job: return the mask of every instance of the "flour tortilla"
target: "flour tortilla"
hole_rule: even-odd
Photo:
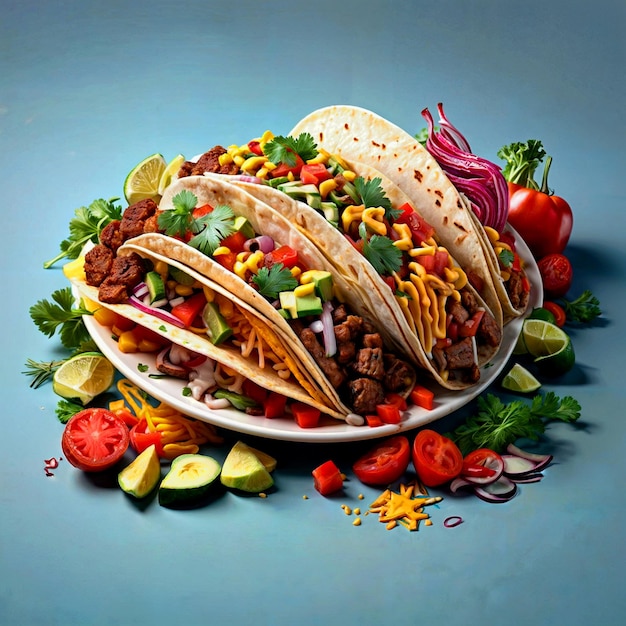
[[[316,110],[297,123],[289,135],[296,137],[305,131],[312,135],[318,146],[349,161],[358,162],[374,167],[393,181],[410,197],[416,209],[435,229],[443,245],[448,248],[462,267],[472,267],[485,286],[481,293],[486,301],[490,292],[495,292],[499,301],[500,316],[504,322],[523,313],[512,306],[499,272],[497,258],[482,225],[476,220],[465,199],[452,184],[437,162],[421,143],[404,130],[375,113],[359,107],[344,105],[335,105]],[[492,310],[497,315],[494,304],[490,302]]]

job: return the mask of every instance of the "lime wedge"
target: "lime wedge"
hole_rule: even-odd
[[[163,195],[164,190],[170,185],[174,177],[178,172],[180,168],[185,161],[185,157],[181,154],[179,154],[171,160],[167,165],[161,176],[158,187],[158,194]]]
[[[535,319],[527,319],[524,323],[522,333],[524,342],[530,355],[535,357],[535,361],[543,373],[553,376],[560,376],[573,368],[575,361],[574,349],[570,337],[561,328],[547,321]]]
[[[241,442],[237,442],[229,452],[223,464],[220,479],[224,486],[242,491],[253,493],[258,493],[270,488],[274,483],[273,478],[256,454],[247,446]]]
[[[160,461],[153,443],[142,452],[126,467],[118,474],[118,483],[122,490],[132,496],[139,499],[143,498],[150,494],[159,482],[161,477],[161,470]]]
[[[517,392],[528,393],[538,390],[541,386],[541,383],[525,368],[519,364],[517,362],[506,375],[502,381],[502,387],[508,390]]]
[[[108,390],[113,383],[115,374],[115,368],[101,353],[90,352],[80,354],[65,361],[55,372],[53,378],[53,391],[58,395],[66,399],[78,400],[85,406],[98,395]]]
[[[167,166],[165,159],[161,154],[153,154],[145,159],[135,166],[127,176],[124,183],[124,195],[127,202],[131,205],[141,200],[150,198],[156,202],[160,199],[159,188],[159,184],[162,176]]]

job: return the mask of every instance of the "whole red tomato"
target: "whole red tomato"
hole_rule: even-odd
[[[562,254],[550,254],[538,260],[538,266],[542,279],[544,290],[546,297],[551,299],[563,297],[569,290],[571,286],[573,274],[572,266],[568,258]]]
[[[541,258],[549,254],[563,252],[569,240],[573,225],[573,216],[572,211],[568,203],[560,197],[546,193],[544,191],[527,188],[517,184],[509,182],[509,206],[508,221],[524,240],[536,258]]]

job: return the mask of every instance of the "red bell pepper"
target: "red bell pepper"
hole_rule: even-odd
[[[270,392],[263,401],[264,413],[264,417],[271,419],[284,416],[287,398],[287,397],[277,392]]]
[[[329,495],[342,489],[343,485],[343,477],[339,469],[333,461],[329,460],[314,469],[312,473],[314,480],[315,489],[323,496]]]
[[[508,221],[526,242],[536,258],[541,258],[549,254],[563,252],[569,240],[573,225],[573,215],[570,205],[562,198],[551,194],[548,185],[548,174],[552,159],[548,155],[544,168],[541,186],[534,180],[534,172],[546,154],[539,141],[531,140],[525,143],[515,143],[504,147],[498,152],[499,156],[507,161],[507,165],[503,170],[503,174],[507,180],[509,191],[509,206]]]
[[[322,412],[316,408],[300,402],[293,402],[291,405],[291,410],[294,419],[300,428],[312,428],[317,427]]]

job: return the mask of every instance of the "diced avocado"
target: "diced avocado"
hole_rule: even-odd
[[[297,317],[304,317],[310,315],[320,315],[323,309],[321,299],[316,295],[313,294],[296,298]]]
[[[342,189],[345,194],[349,195],[356,204],[361,204],[362,200],[359,195],[356,188],[353,184],[349,182],[345,182]]]
[[[243,216],[236,216],[234,220],[234,227],[236,232],[241,232],[247,239],[255,238],[255,233],[254,229],[248,219]]]
[[[203,309],[202,316],[204,322],[207,328],[207,333],[211,342],[215,345],[219,345],[233,334],[233,331],[219,311],[217,305],[213,302],[208,302]]]
[[[174,266],[169,266],[169,274],[173,280],[182,285],[191,286],[195,283],[195,279],[185,272],[179,268]]]
[[[320,203],[319,210],[322,212],[327,221],[331,223],[336,226],[339,220],[339,210],[337,205],[333,202],[328,201],[324,201]]]
[[[313,283],[316,293],[323,301],[327,301],[333,299],[333,280],[332,275],[330,272],[323,270],[306,270],[300,277],[301,284]]]
[[[285,291],[279,293],[279,298],[281,309],[285,311],[289,314],[291,318],[297,318],[298,316],[295,293],[292,291]]]
[[[183,454],[172,461],[171,468],[159,486],[158,495],[159,504],[163,506],[172,506],[194,502],[206,495],[217,481],[222,469],[220,464],[213,457],[197,454]]]
[[[146,276],[145,281],[148,287],[150,298],[150,302],[153,303],[166,297],[165,286],[160,274],[155,271],[149,271]]]

